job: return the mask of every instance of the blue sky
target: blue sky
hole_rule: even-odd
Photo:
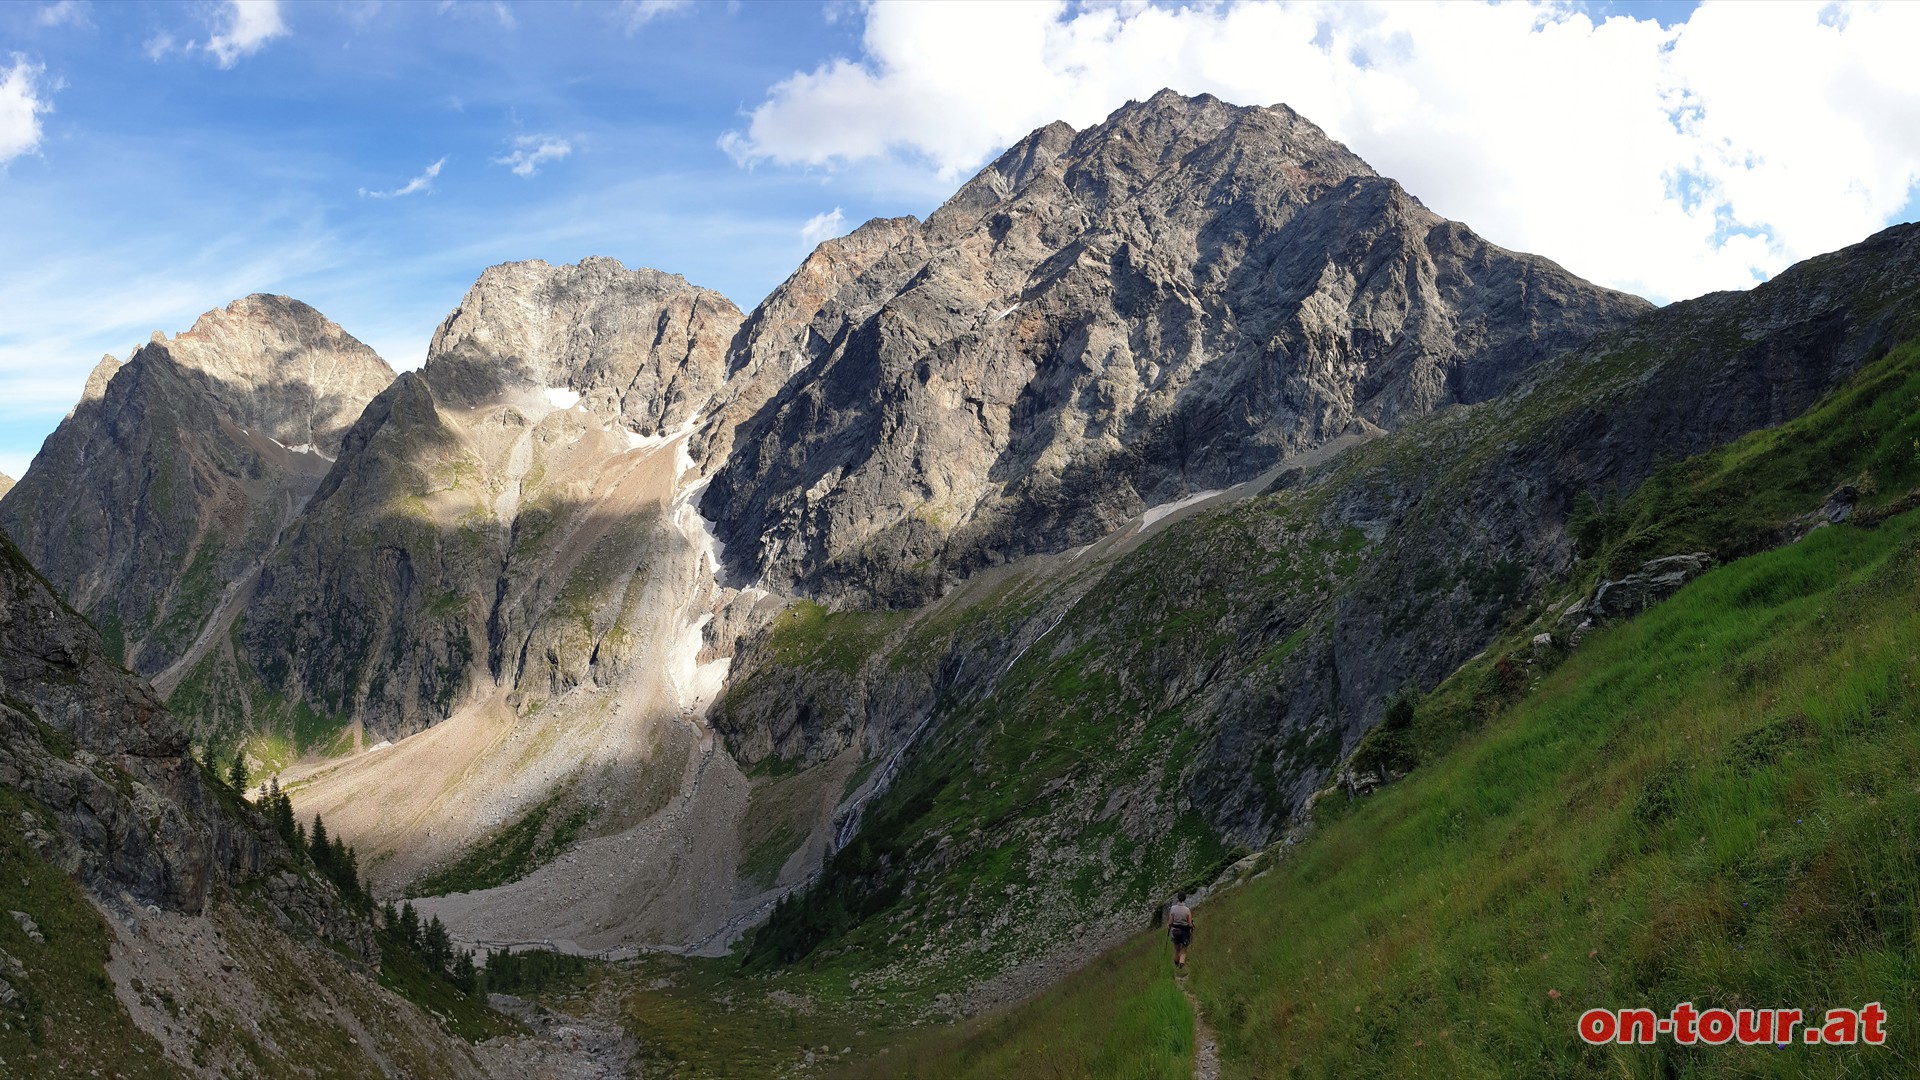
[[[88,4],[0,4],[0,338],[0,471],[16,476],[75,398],[91,365],[251,291],[286,293],[311,303],[401,368],[419,365],[433,329],[487,264],[522,258],[566,262],[597,254],[680,273],[750,309],[821,239],[876,215],[925,214],[996,149],[1054,117],[1082,126],[1165,84],[1249,104],[1289,101],[1438,209],[1508,245],[1541,252],[1592,278],[1663,300],[1745,283],[1914,213],[1920,146],[1903,140],[1920,93],[1904,74],[1853,85],[1889,28],[1810,7],[1764,26],[1689,4],[1173,6],[541,3]],[[1805,52],[1812,33],[1813,77],[1826,70],[1835,89],[1803,112],[1812,133],[1788,144],[1766,120],[1781,108],[1729,58],[1771,47]],[[1832,132],[1825,115],[1888,114],[1886,127]],[[1872,156],[1871,170],[1814,165]],[[1808,213],[1829,187],[1835,212]]]

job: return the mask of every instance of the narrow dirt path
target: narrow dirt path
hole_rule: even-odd
[[[1194,1080],[1220,1080],[1220,1066],[1217,1039],[1212,1029],[1206,1022],[1198,1001],[1182,981],[1179,988],[1191,1007],[1193,1016],[1195,1049],[1194,1068]]]

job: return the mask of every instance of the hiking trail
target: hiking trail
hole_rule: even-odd
[[[1193,1073],[1195,1080],[1220,1080],[1220,1066],[1217,1040],[1214,1033],[1205,1020],[1197,998],[1189,991],[1183,980],[1176,980],[1180,990],[1192,1009],[1195,1050]]]

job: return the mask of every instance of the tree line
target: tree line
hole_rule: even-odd
[[[357,852],[336,834],[330,834],[321,815],[315,814],[309,829],[296,818],[290,796],[281,789],[276,775],[260,785],[256,805],[286,844],[298,864],[309,867],[333,884],[350,906],[380,920],[376,929],[384,946],[405,952],[430,974],[469,996],[541,990],[556,980],[583,972],[585,959],[544,950],[486,952],[482,963],[471,949],[456,949],[444,924],[436,915],[423,921],[410,900],[397,905],[391,899],[377,909],[361,878]],[[223,781],[235,794],[245,796],[250,780],[244,753],[237,753],[225,771],[216,770],[207,760],[208,773]]]

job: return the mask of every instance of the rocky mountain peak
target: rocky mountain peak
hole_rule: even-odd
[[[382,358],[312,307],[286,296],[254,294],[203,314],[188,331],[170,339],[157,333],[154,341],[137,351],[129,363],[171,363],[200,391],[215,399],[234,424],[288,447],[309,447],[329,457],[336,454],[340,439],[366,402],[392,381],[393,371]]]
[[[595,256],[573,265],[556,266],[537,260],[489,267],[435,334],[424,373],[438,396],[453,404],[471,407],[509,399],[527,401],[532,408],[581,406],[622,416],[634,431],[645,436],[681,426],[704,406],[726,375],[725,345],[744,316],[721,294],[690,284],[684,277],[646,268],[628,269],[616,259]]]
[[[1587,284],[1546,260],[1506,251],[1439,217],[1289,107],[1245,107],[1164,91],[1078,133],[1061,123],[1035,130],[980,172],[922,226],[878,228],[859,262],[792,277],[755,312],[735,359],[793,375],[741,428],[702,501],[742,579],[850,602],[921,603],[973,570],[1018,554],[1088,542],[1150,506],[1248,480],[1287,456],[1349,433],[1379,431],[1447,404],[1496,394],[1533,363],[1648,309],[1645,301]]]
[[[76,410],[98,401],[104,396],[108,384],[123,365],[119,360],[110,354],[106,354],[91,371],[86,381],[80,398],[76,405]],[[68,417],[74,415],[70,410]]]
[[[92,371],[77,407],[48,439],[27,473],[0,503],[0,523],[32,561],[104,634],[111,657],[164,683],[169,667],[206,637],[201,632],[230,584],[246,579],[317,485],[363,407],[393,379],[382,358],[311,307],[285,297],[254,295],[207,313],[176,338],[158,333],[123,364],[108,355]]]
[[[1379,176],[1367,163],[1288,106],[1233,106],[1209,95],[1189,97],[1165,89],[1145,102],[1129,102],[1096,126],[1078,134],[1067,154],[1072,163],[1063,180],[1078,196],[1097,203],[1139,197],[1153,184],[1172,182],[1203,192],[1212,189],[1193,184],[1199,179],[1236,186],[1259,184],[1271,187],[1271,194],[1304,201],[1350,178]]]
[[[12,478],[3,473],[0,473],[0,498],[3,498],[14,486],[15,482]]]

